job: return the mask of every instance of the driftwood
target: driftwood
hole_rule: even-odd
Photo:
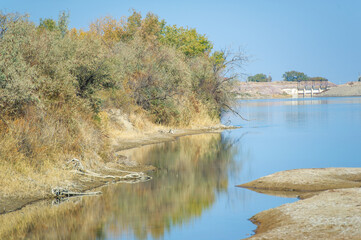
[[[132,173],[122,176],[109,175],[105,175],[99,174],[88,170],[84,172],[76,172],[79,174],[85,176],[99,178],[104,179],[108,179],[113,180],[119,182],[133,183],[142,181],[149,180],[150,178],[150,177],[141,172],[136,172]]]
[[[108,167],[104,168],[111,171],[125,173],[126,175],[119,176],[115,175],[105,175],[88,170],[85,169],[85,168],[79,160],[75,158],[72,159],[66,163],[66,168],[69,169],[73,169],[72,171],[76,173],[84,176],[97,178],[113,180],[113,181],[129,183],[133,183],[150,180],[152,178],[148,176],[142,172],[138,172],[128,171],[116,169],[112,169]]]
[[[80,160],[74,158],[65,163],[65,168],[77,174],[89,177],[98,178],[106,180],[110,180],[114,182],[132,183],[136,183],[146,181],[152,178],[141,172],[135,172],[116,169],[112,169],[106,166],[105,169],[115,172],[126,174],[121,176],[111,175],[105,175],[88,170],[83,166]],[[56,187],[51,190],[54,197],[58,199],[65,198],[80,196],[85,196],[98,195],[102,192],[72,192],[65,188],[60,187]]]
[[[54,196],[54,197],[59,198],[73,197],[78,196],[84,196],[99,195],[103,193],[99,192],[82,192],[84,193],[78,192],[72,192],[64,188],[58,187],[54,188],[51,191]]]

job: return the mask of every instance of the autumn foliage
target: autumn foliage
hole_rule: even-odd
[[[204,119],[218,123],[221,111],[232,101],[232,82],[235,78],[232,72],[236,62],[241,62],[243,57],[228,59],[227,53],[223,51],[212,52],[213,45],[204,34],[200,34],[194,29],[168,25],[156,15],[149,13],[144,17],[135,10],[129,17],[118,19],[108,16],[97,20],[90,25],[88,31],[77,29],[68,29],[68,15],[64,12],[60,14],[58,19],[41,19],[39,25],[33,24],[26,15],[0,13],[0,161],[12,161],[10,156],[15,156],[20,161],[42,164],[45,160],[57,159],[60,153],[62,157],[80,155],[89,152],[106,157],[107,141],[103,113],[110,109],[117,109],[126,114],[141,112],[148,120],[158,124],[177,126],[194,125]]]

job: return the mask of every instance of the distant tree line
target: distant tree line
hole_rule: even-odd
[[[288,71],[283,74],[283,80],[285,81],[292,82],[311,81],[327,81],[329,80],[323,77],[310,77],[306,75],[306,74],[302,72],[292,71]],[[270,82],[272,81],[272,77],[270,75],[268,76],[262,73],[261,73],[253,75],[249,76],[248,75],[247,81],[250,82]],[[358,80],[361,81],[361,77],[360,76]]]
[[[250,75],[247,79],[248,82],[270,82],[272,81],[272,77],[270,76],[267,77],[265,74],[261,73],[251,76]]]
[[[283,80],[286,81],[294,82],[307,81],[327,81],[329,80],[323,77],[310,77],[306,75],[306,74],[302,72],[292,71],[288,71],[283,74]]]

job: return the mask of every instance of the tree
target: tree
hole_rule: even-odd
[[[204,53],[212,50],[213,46],[206,36],[197,32],[196,29],[191,29],[180,27],[174,26],[165,26],[161,33],[160,41],[164,44],[170,46],[174,47],[184,53],[186,56],[191,57],[198,56]]]
[[[142,17],[140,13],[141,12],[136,12],[133,8],[133,13],[127,19],[127,21],[124,27],[126,33],[125,35],[130,38],[134,38],[133,37],[137,31],[141,26],[142,21]]]
[[[45,29],[51,31],[57,30],[57,24],[53,19],[49,18],[43,19],[41,17],[39,25],[40,30],[41,29]]]
[[[61,11],[58,18],[57,26],[59,30],[60,31],[63,38],[68,31],[69,17],[69,12]]]
[[[272,82],[272,77],[269,75],[267,79],[268,82]]]
[[[234,85],[240,77],[240,72],[244,64],[248,59],[240,49],[237,51],[232,51],[229,49],[223,49],[223,50],[214,52],[214,54],[210,57],[205,55],[194,58],[191,65],[192,66],[193,80],[193,86],[194,90],[197,94],[205,103],[213,106],[213,115],[219,116],[220,112],[228,110],[243,118],[239,113],[232,109],[232,105],[235,100],[235,95],[233,91]],[[213,69],[213,72],[208,71]]]
[[[358,82],[361,82],[361,75],[358,79]]]
[[[246,79],[250,82],[268,82],[270,80],[265,74],[259,73],[261,74],[257,74],[253,76],[250,76]]]
[[[288,71],[290,72],[285,72],[283,75],[284,81],[305,81],[309,80],[309,77],[305,74],[302,72],[292,71]]]
[[[59,31],[63,37],[64,37],[67,32],[68,32],[69,14],[68,12],[62,11],[59,15],[57,23],[55,20],[54,20],[50,18],[40,19],[39,28],[44,30],[45,29],[51,31]]]
[[[141,21],[141,26],[139,32],[143,39],[147,41],[153,41],[159,38],[163,28],[165,27],[165,20],[159,20],[158,16],[152,13],[148,13],[145,18]]]
[[[156,40],[160,35],[162,29],[164,28],[165,24],[165,20],[159,20],[158,16],[152,13],[148,13],[145,18],[142,19],[142,17],[140,13],[133,10],[133,13],[127,18],[122,18],[118,20],[110,16],[98,19],[90,25],[90,33],[100,36],[107,45],[112,46],[116,43],[121,41],[127,43],[135,39],[136,35],[140,35],[144,40],[152,42]]]

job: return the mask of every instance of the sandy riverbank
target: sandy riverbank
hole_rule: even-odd
[[[244,187],[258,192],[285,197],[298,197],[302,199],[294,203],[288,204],[259,213],[252,217],[251,221],[258,225],[256,234],[249,239],[357,239],[361,234],[361,204],[360,200],[361,194],[361,168],[327,168],[323,169],[299,169],[280,172],[263,177],[251,182],[240,185],[238,187]]]

